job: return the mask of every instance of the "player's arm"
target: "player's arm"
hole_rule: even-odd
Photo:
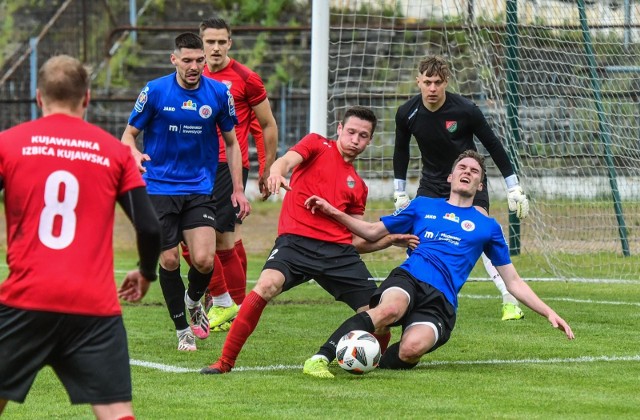
[[[521,187],[517,176],[505,149],[489,125],[479,108],[476,106],[472,114],[474,133],[489,153],[492,159],[505,179],[508,193],[508,202],[509,210],[516,212],[516,216],[520,219],[524,218],[528,215],[529,209],[529,202]]]
[[[136,140],[141,131],[135,127],[128,124],[123,133],[121,138],[121,142],[129,147],[139,170],[144,173],[146,170],[143,165],[143,162],[151,160],[149,155],[143,153],[138,150],[136,144]]]
[[[393,245],[400,247],[414,249],[419,245],[419,238],[412,234],[389,234],[384,236],[379,240],[374,242],[368,241],[354,234],[352,242],[358,253],[363,254],[385,249]]]
[[[394,204],[396,209],[405,208],[409,203],[410,199],[406,191],[406,178],[410,157],[410,147],[411,133],[404,123],[404,114],[399,109],[395,116],[396,124],[394,148],[393,160],[394,180]]]
[[[239,145],[234,128],[229,131],[221,131],[225,144],[225,149],[228,163],[233,185],[233,192],[231,196],[231,200],[234,207],[239,207],[239,211],[237,217],[241,220],[250,214],[250,204],[244,193],[244,189],[242,171],[242,159]]]
[[[287,191],[290,191],[291,189],[287,181],[286,176],[298,165],[303,162],[304,158],[297,152],[289,150],[269,167],[269,172],[267,180],[267,188],[271,194],[278,194],[281,187]]]
[[[364,221],[361,215],[359,218],[345,213],[337,209],[326,200],[320,197],[314,195],[305,200],[305,206],[314,214],[319,211],[332,218],[346,227],[354,234],[368,241],[375,243],[390,233],[381,221],[372,223]]]
[[[157,278],[156,270],[160,253],[161,227],[152,204],[144,187],[139,187],[130,190],[118,197],[118,202],[133,225],[136,232],[136,236],[139,259],[139,269],[129,272],[118,292],[120,298],[133,302],[140,300],[146,293],[149,287],[149,283]]]
[[[548,319],[552,326],[561,330],[566,334],[567,338],[571,339],[575,338],[574,334],[570,327],[553,309],[543,302],[522,278],[518,274],[512,263],[496,267],[498,272],[504,280],[508,290],[516,299],[528,307],[542,316]]]
[[[278,138],[277,124],[272,112],[268,98],[256,105],[252,109],[262,129],[264,154],[265,158],[265,168],[270,168],[275,160],[277,150]],[[266,200],[271,194],[266,185],[268,176],[268,174],[263,171],[259,179],[259,186],[261,194],[263,200]]]

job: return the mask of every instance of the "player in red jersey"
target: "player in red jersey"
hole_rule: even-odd
[[[376,287],[367,268],[357,252],[369,252],[389,246],[393,242],[408,245],[417,243],[418,238],[411,235],[390,235],[375,243],[365,241],[354,236],[343,226],[323,215],[314,215],[305,208],[305,200],[321,191],[331,199],[332,204],[356,218],[363,218],[368,191],[367,186],[357,173],[353,165],[355,158],[364,151],[370,142],[377,122],[376,116],[369,108],[353,107],[346,111],[343,121],[338,125],[338,139],[333,141],[316,134],[307,135],[271,166],[267,184],[269,191],[277,194],[281,186],[288,191],[283,200],[278,229],[278,236],[256,285],[246,298],[226,338],[220,360],[200,371],[204,374],[219,374],[231,371],[244,344],[255,328],[267,303],[281,293],[313,279],[337,300],[342,301],[358,312],[367,309],[369,299]],[[285,177],[292,168],[291,183],[287,184]],[[379,340],[389,343],[388,334]]]
[[[145,295],[156,274],[155,270],[160,252],[160,225],[146,192],[145,185],[128,148],[105,131],[84,121],[83,116],[89,101],[89,75],[77,59],[61,54],[47,60],[38,72],[37,104],[42,108],[43,117],[17,126],[0,133],[0,184],[5,190],[9,275],[0,287],[0,415],[8,400],[23,402],[38,372],[46,365],[50,365],[63,383],[73,404],[91,404],[96,418],[133,418],[131,380],[127,341],[117,295],[128,301],[138,301]],[[130,271],[117,294],[114,286],[112,236],[116,201],[120,204],[136,228],[140,266],[138,270]]]
[[[264,155],[264,167],[270,167],[275,160],[277,144],[277,125],[271,109],[264,84],[259,75],[227,55],[232,45],[231,29],[222,18],[211,18],[200,22],[200,35],[204,42],[206,61],[203,75],[214,79],[227,85],[234,99],[238,124],[235,128],[243,159],[243,171],[245,186],[247,181],[249,168],[248,140],[252,121],[257,122],[258,126],[253,128],[253,134],[258,127],[262,133],[262,137],[254,135],[259,156]],[[209,288],[210,293],[213,297],[208,315],[212,331],[228,331],[230,321],[236,316],[238,309],[246,294],[246,255],[242,241],[240,224],[236,217],[236,212],[229,198],[231,194],[228,169],[225,152],[221,148],[219,164],[214,191],[218,213],[216,223],[217,236],[216,253],[214,272]],[[259,187],[264,200],[271,194],[266,187],[266,175],[263,170],[259,178]]]

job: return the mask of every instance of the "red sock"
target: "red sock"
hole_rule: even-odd
[[[242,268],[241,262],[234,248],[233,249],[216,251],[222,265],[228,291],[235,303],[239,305],[242,304],[246,294],[246,277]]]
[[[381,335],[373,333],[374,336],[378,341],[380,345],[381,350],[381,354],[384,354],[389,344],[391,337],[391,331]]]
[[[223,346],[221,360],[233,367],[238,355],[248,338],[255,329],[259,321],[261,315],[268,302],[255,292],[251,291],[246,298],[231,326]]]
[[[219,296],[227,292],[227,287],[222,264],[220,259],[216,253],[214,256],[214,268],[212,276],[208,288],[209,291],[212,296]]]
[[[242,239],[241,239],[237,241],[236,240],[234,248],[240,259],[241,264],[243,268],[243,271],[246,279],[247,269],[247,258],[245,249],[243,245]]]
[[[189,266],[191,267],[192,265],[190,257],[190,255],[188,247],[183,243],[181,243],[182,252],[182,256]]]

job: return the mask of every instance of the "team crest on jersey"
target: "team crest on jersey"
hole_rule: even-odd
[[[148,100],[148,92],[149,88],[147,85],[140,93],[136,101],[134,108],[138,113],[142,112],[146,103]]]
[[[457,121],[446,121],[445,124],[446,129],[451,133],[454,133],[457,129],[458,128]]]
[[[355,186],[356,182],[354,178],[350,175],[347,178],[347,186],[351,189],[353,189]]]
[[[469,220],[465,220],[461,222],[461,228],[465,231],[470,232],[474,230],[475,230],[475,223]]]
[[[459,217],[454,214],[456,213],[446,213],[443,218],[454,222],[459,223]]]
[[[223,80],[222,83],[226,85],[228,89],[231,89],[232,83],[231,81],[227,80]]]
[[[227,90],[228,99],[229,115],[232,116],[236,116],[235,108],[235,104],[234,99],[231,93]]]
[[[196,111],[197,109],[197,104],[191,100],[189,100],[182,103],[181,109],[188,110]]]
[[[205,119],[207,119],[212,116],[212,108],[208,105],[204,105],[200,107],[199,111],[198,111],[200,116]]]

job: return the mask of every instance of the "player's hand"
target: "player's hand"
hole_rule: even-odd
[[[150,282],[137,270],[133,270],[128,272],[121,286],[118,290],[118,296],[119,298],[129,302],[138,302],[145,296],[150,286]]]
[[[141,153],[138,149],[132,149],[132,154],[135,161],[139,170],[142,174],[146,172],[146,168],[143,166],[144,162],[152,160],[148,154]]]
[[[527,197],[520,186],[518,185],[508,189],[507,200],[508,198],[508,206],[510,211],[516,212],[516,216],[520,219],[524,218],[528,215],[529,209],[529,202]]]
[[[267,179],[267,187],[270,194],[279,194],[280,187],[287,191],[291,191],[291,187],[287,184],[286,178],[279,174],[275,174],[273,175],[269,175]]]
[[[242,191],[233,192],[231,196],[231,201],[234,207],[240,209],[236,215],[238,219],[242,220],[251,213],[251,207],[250,203]]]
[[[564,332],[568,339],[573,340],[575,336],[571,328],[566,321],[559,316],[555,312],[548,315],[548,319],[552,326]]]
[[[263,172],[259,177],[258,182],[259,190],[261,194],[261,200],[264,201],[271,195],[271,192],[268,187],[268,178]]]
[[[394,200],[395,210],[399,210],[408,206],[411,200],[405,191],[398,191],[394,192]]]
[[[412,250],[415,250],[419,244],[420,240],[418,236],[411,234],[393,234],[392,237],[392,245],[405,248],[408,248]]]
[[[324,199],[318,196],[314,195],[306,199],[304,205],[308,209],[314,214],[319,211],[327,215],[330,215],[337,210]]]

